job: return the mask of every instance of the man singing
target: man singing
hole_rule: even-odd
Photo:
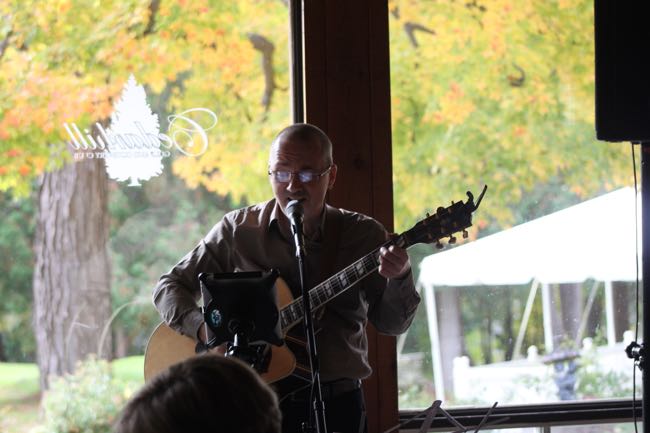
[[[371,217],[326,205],[326,194],[335,184],[337,167],[333,160],[331,142],[325,133],[313,125],[295,124],[281,131],[271,144],[268,172],[274,199],[228,213],[213,228],[170,272],[162,276],[153,293],[154,304],[167,324],[180,333],[205,342],[206,337],[203,316],[196,304],[201,294],[197,274],[245,271],[265,271],[275,268],[292,289],[294,297],[299,296],[300,282],[293,237],[285,208],[290,201],[299,199],[304,210],[303,227],[305,242],[307,287],[311,288],[384,243],[390,237],[383,226]],[[328,432],[357,433],[361,424],[365,425],[365,411],[360,382],[371,374],[367,353],[366,321],[370,320],[380,333],[395,335],[405,332],[414,317],[420,298],[414,287],[409,258],[405,250],[396,246],[380,249],[379,269],[327,303],[315,316],[316,340]],[[281,397],[284,433],[301,432],[301,424],[311,418],[310,391],[306,390]]]

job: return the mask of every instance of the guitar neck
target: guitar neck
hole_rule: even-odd
[[[401,235],[395,239],[388,241],[368,254],[364,256],[316,286],[309,291],[309,299],[312,310],[315,310],[353,286],[371,273],[378,269],[379,265],[379,252],[382,247],[390,245],[397,245],[404,248],[406,243],[404,237]],[[303,299],[299,297],[283,308],[280,313],[281,319],[281,327],[284,332],[301,321],[304,316]]]
[[[310,290],[308,294],[311,308],[315,310],[360,281],[379,267],[379,251],[383,246],[395,245],[403,248],[407,248],[418,243],[435,243],[438,248],[442,248],[441,238],[449,236],[449,243],[455,243],[456,239],[453,234],[462,231],[464,238],[468,235],[466,229],[472,225],[471,217],[473,212],[477,209],[487,189],[485,185],[475,205],[472,192],[467,191],[468,201],[453,202],[449,207],[439,207],[433,215],[429,215],[411,228],[393,239],[389,240],[374,250]],[[304,313],[302,298],[301,296],[280,310],[281,329],[285,332],[303,319]]]

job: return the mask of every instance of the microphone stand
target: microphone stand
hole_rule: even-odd
[[[287,206],[287,213],[291,221],[291,227],[294,237],[296,253],[296,257],[298,261],[301,291],[303,301],[304,321],[304,327],[308,345],[308,352],[311,371],[312,387],[311,396],[313,396],[313,412],[315,416],[315,421],[316,433],[327,433],[325,418],[325,409],[322,394],[319,369],[319,364],[316,346],[315,335],[309,293],[306,285],[305,256],[304,238],[302,225],[303,217],[303,211],[301,203],[296,200],[292,200]],[[303,432],[307,433],[313,431],[313,427],[309,423],[303,424]]]

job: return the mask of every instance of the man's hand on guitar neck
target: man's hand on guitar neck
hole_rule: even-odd
[[[394,245],[387,247],[382,247],[379,252],[379,259],[380,265],[378,270],[380,275],[390,279],[400,279],[405,277],[410,270],[411,266],[408,254],[405,249],[399,247]]]

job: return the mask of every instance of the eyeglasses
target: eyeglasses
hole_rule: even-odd
[[[279,170],[269,170],[268,173],[269,175],[273,176],[274,180],[280,183],[286,183],[291,182],[292,176],[296,175],[298,179],[301,183],[309,183],[319,179],[323,176],[330,172],[332,165],[331,165],[321,173],[315,173],[311,171],[300,171],[296,172]]]

